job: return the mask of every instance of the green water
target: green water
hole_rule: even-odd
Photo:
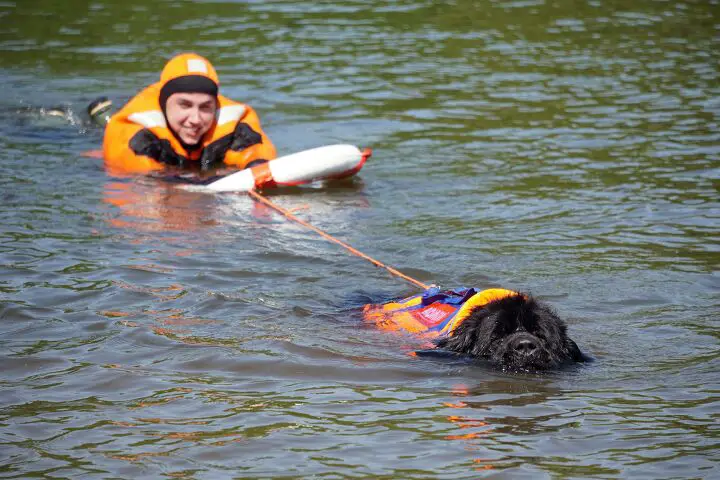
[[[275,1],[34,1],[0,2],[0,199],[0,478],[713,478],[718,476],[720,194],[720,7],[717,2],[373,1],[307,2]],[[239,195],[207,196],[144,179],[114,179],[82,152],[100,147],[102,131],[81,121],[88,101],[105,94],[119,105],[157,77],[167,58],[187,49],[203,54],[217,66],[223,94],[254,106],[281,155],[335,142],[374,148],[373,157],[352,183],[272,193],[273,201],[367,253],[424,282],[447,286],[505,287],[530,292],[553,305],[568,323],[570,335],[595,363],[543,375],[508,375],[480,365],[407,355],[425,344],[419,339],[379,332],[360,322],[361,305],[416,293],[415,288]],[[61,105],[73,111],[78,121],[41,118],[32,111]]]

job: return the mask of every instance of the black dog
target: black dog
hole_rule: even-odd
[[[590,361],[592,359],[582,353],[575,342],[567,334],[567,327],[550,306],[536,300],[529,295],[502,289],[446,291],[434,287],[418,295],[403,300],[382,305],[366,305],[364,312],[365,319],[373,321],[381,329],[402,330],[434,337],[436,346],[446,351],[488,360],[493,365],[508,371],[540,371],[553,369],[576,362]]]
[[[506,370],[521,371],[533,371],[554,369],[566,364],[590,360],[567,334],[567,326],[549,306],[528,296],[520,294],[499,299],[473,309],[467,318],[455,328],[449,336],[440,339],[437,343],[438,347],[454,352],[487,359],[494,365]]]

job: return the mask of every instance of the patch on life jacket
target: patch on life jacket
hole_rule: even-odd
[[[448,315],[455,313],[456,309],[452,306],[441,304],[433,305],[418,310],[412,313],[418,320],[429,328],[434,326],[446,319]]]
[[[208,69],[206,63],[202,59],[192,58],[187,59],[187,69],[188,73],[196,72],[206,74],[208,74]]]

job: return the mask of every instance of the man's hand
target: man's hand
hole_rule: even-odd
[[[239,121],[232,135],[232,141],[229,148],[234,151],[240,151],[254,145],[262,143],[262,136],[251,128],[249,124]]]
[[[222,164],[228,150],[241,151],[254,145],[262,143],[262,136],[256,132],[247,123],[239,122],[233,132],[226,135],[206,146],[200,160],[201,170],[206,171]]]
[[[176,153],[172,148],[169,141],[165,139],[161,140],[148,129],[142,129],[133,136],[129,143],[130,148],[137,154],[146,156],[166,165],[184,167],[187,161],[186,158]]]

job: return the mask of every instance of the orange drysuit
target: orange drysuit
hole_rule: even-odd
[[[218,77],[214,68],[206,59],[198,55],[186,53],[172,58],[162,71],[160,81],[145,88],[112,117],[106,127],[103,145],[105,165],[112,173],[147,173],[171,166],[182,168],[205,170],[220,166],[230,166],[242,169],[255,160],[273,160],[276,156],[276,150],[261,128],[258,116],[250,106],[232,100],[217,94],[218,109],[212,126],[205,134],[197,147],[189,148],[183,144],[169,128],[160,100],[161,91],[166,84],[181,77],[194,76],[206,77],[219,86]]]

